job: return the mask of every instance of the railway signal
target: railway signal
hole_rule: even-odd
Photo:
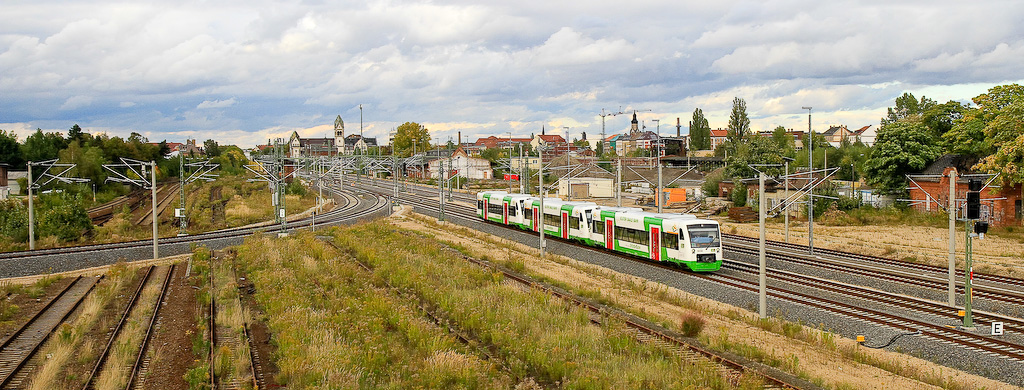
[[[33,189],[40,189],[54,182],[65,183],[82,183],[90,181],[90,179],[69,177],[63,176],[77,165],[73,163],[56,163],[57,159],[52,159],[40,162],[34,162],[30,161],[27,163],[28,171],[28,191],[29,213],[29,238],[30,250],[35,250],[34,239],[34,216],[33,193]],[[42,182],[33,182],[32,166],[37,166],[44,167],[39,175]],[[63,170],[54,174],[50,170],[54,168],[64,168]]]

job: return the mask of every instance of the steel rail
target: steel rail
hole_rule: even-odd
[[[991,353],[1017,360],[1024,361],[1024,347],[1001,340],[983,336],[917,320],[877,311],[876,315],[887,317],[886,321],[872,321],[872,322],[907,330],[932,329],[925,332],[925,336],[938,340],[952,343],[979,351]],[[773,291],[772,296],[781,299],[809,305],[823,310],[835,312],[838,310],[824,304],[808,304],[804,300],[817,298],[802,293],[805,298],[797,299],[790,298]],[[840,302],[831,302],[836,307],[846,307],[846,311],[838,313],[855,317],[858,311],[865,312],[871,309],[860,308]],[[735,287],[739,287],[736,284],[712,279],[715,275],[691,274],[699,277]],[[469,211],[459,217],[478,222],[485,222],[476,217],[475,210],[470,215]],[[569,241],[559,240],[561,242],[587,249],[598,251],[599,249]],[[645,263],[678,272],[683,271],[660,264],[644,261]],[[604,253],[610,253],[617,256],[637,260],[629,255],[604,250],[600,250]],[[521,230],[499,224],[486,222],[490,225],[504,227],[513,231]],[[434,205],[421,201],[419,206],[428,208]],[[785,291],[792,296],[801,296],[801,292]],[[458,214],[453,207],[448,215],[453,216]],[[744,289],[756,292],[756,286]]]
[[[44,331],[27,337],[36,336],[41,333],[42,337],[27,351],[15,359],[16,363],[11,371],[4,376],[0,383],[0,388],[9,386],[17,374],[23,369],[25,365],[35,354],[38,350],[49,338],[60,324],[64,323],[67,319],[80,305],[98,283],[101,278],[91,278],[92,280],[87,290],[79,297],[74,302],[68,310],[56,321],[52,325],[44,326]],[[51,309],[57,300],[66,296],[66,293],[71,290],[71,286],[76,286],[80,283],[90,283],[87,281],[83,282],[83,277],[79,276],[64,290],[36,315],[14,335],[4,342],[3,346],[0,350],[6,351],[14,339],[23,335],[25,330],[32,324],[36,323],[43,313]]]
[[[141,372],[143,362],[151,339],[152,339],[156,322],[159,317],[160,310],[165,301],[167,292],[176,268],[176,264],[171,264],[163,281],[160,293],[152,314],[147,325],[147,329],[127,382],[125,389],[134,389],[136,381]]]
[[[825,254],[846,259],[867,261],[890,266],[894,266],[939,274],[945,276],[948,272],[948,268],[925,264],[902,261],[895,259],[822,248],[815,248],[815,254],[819,256]],[[1015,278],[998,275],[975,272],[973,277],[977,280],[982,280],[1014,286],[1024,287],[1024,279]],[[807,255],[807,246],[798,244],[767,240],[766,245],[780,251],[784,249],[794,251],[793,255]],[[722,233],[723,238],[748,243],[756,243],[758,238]],[[956,274],[959,278],[964,278],[964,271],[957,269]]]
[[[118,336],[126,323],[138,300],[144,288],[147,284],[156,266],[149,266],[139,285],[131,297],[117,324],[113,330],[109,339],[99,356],[96,363],[90,373],[86,382],[83,387],[83,390],[91,389],[97,376],[108,358],[111,351]]]

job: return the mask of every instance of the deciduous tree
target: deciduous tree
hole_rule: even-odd
[[[936,143],[935,139],[926,127],[918,121],[896,121],[885,125],[879,130],[875,146],[871,153],[870,158],[865,165],[865,172],[869,184],[876,186],[881,192],[888,194],[902,194],[906,192],[906,181],[905,174],[921,171],[941,154],[942,150]]]
[[[396,154],[404,157],[411,156],[414,151],[419,152],[430,148],[430,136],[428,130],[423,126],[415,122],[406,122],[396,128],[396,132],[393,144],[394,149]]]

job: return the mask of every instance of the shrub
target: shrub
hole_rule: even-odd
[[[77,240],[85,234],[91,232],[93,228],[92,222],[82,204],[81,198],[63,193],[40,196],[40,200],[38,226],[39,236],[54,236],[65,242]]]
[[[690,313],[682,315],[680,323],[680,330],[686,337],[695,337],[702,331],[705,325],[705,321],[704,318],[696,314]]]
[[[22,202],[13,199],[11,200],[0,201],[0,235],[8,237],[15,242],[24,242],[28,240],[28,210]]]
[[[741,184],[737,184],[734,188],[731,195],[733,203],[737,207],[742,207],[746,206],[747,200],[747,189],[745,185]],[[736,182],[740,182],[737,179]]]

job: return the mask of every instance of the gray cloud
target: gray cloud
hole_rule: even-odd
[[[821,122],[846,120],[851,127],[876,123],[896,95],[918,89],[964,101],[991,85],[1020,79],[1018,61],[1024,57],[1024,7],[1012,2],[808,2],[795,0],[699,2],[652,1],[626,5],[614,1],[483,3],[472,1],[277,2],[273,1],[161,1],[131,4],[98,0],[85,2],[17,1],[0,4],[0,111],[0,122],[10,129],[51,129],[63,131],[75,122],[90,130],[122,134],[143,130],[154,139],[211,133],[226,137],[222,142],[252,145],[274,135],[324,126],[340,113],[349,124],[358,121],[358,104],[363,104],[369,135],[385,137],[389,129],[408,120],[430,123],[443,140],[460,130],[474,135],[539,132],[540,125],[573,126],[572,132],[600,133],[600,109],[651,108],[644,118],[673,123],[677,116],[685,123],[695,107],[703,108],[714,126],[723,126],[733,96],[746,99],[755,127],[801,126],[801,106],[812,105]],[[625,121],[610,121],[609,132],[625,129]]]

